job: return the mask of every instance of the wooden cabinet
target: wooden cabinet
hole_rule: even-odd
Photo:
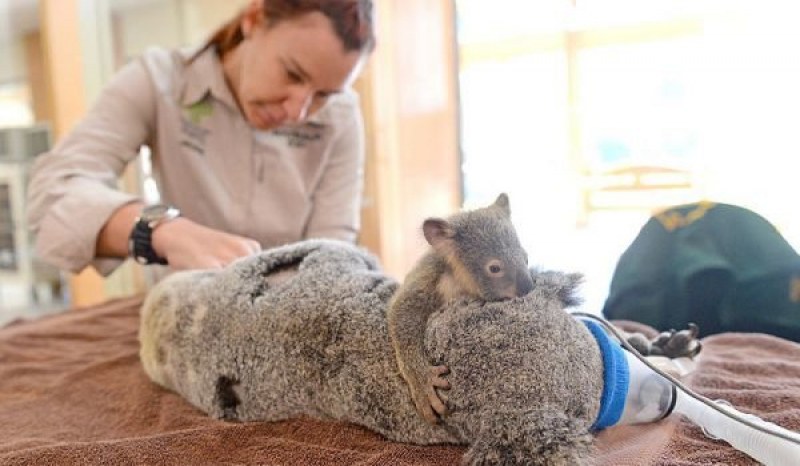
[[[362,102],[366,122],[367,160],[361,243],[380,256],[386,272],[398,278],[407,273],[427,247],[421,232],[421,224],[425,217],[447,215],[458,209],[462,201],[461,176],[458,126],[457,63],[454,22],[454,3],[449,0],[380,0],[375,2],[378,46],[357,86]]]

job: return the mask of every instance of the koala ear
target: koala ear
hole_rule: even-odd
[[[446,220],[439,218],[429,218],[424,221],[423,226],[423,232],[427,242],[433,247],[437,247],[446,241],[448,241],[455,236],[455,230]]]
[[[503,210],[506,214],[510,216],[510,203],[508,195],[505,193],[501,193],[495,201],[493,205]]]

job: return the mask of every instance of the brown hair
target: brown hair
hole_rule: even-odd
[[[372,0],[263,0],[263,13],[268,25],[273,25],[281,21],[316,11],[322,13],[330,20],[336,34],[341,40],[346,51],[359,51],[370,52],[374,49],[375,43],[372,14]],[[242,18],[245,14],[244,10],[219,28],[204,45],[191,59],[192,60],[208,49],[213,47],[221,57],[239,45],[245,39],[241,27]]]

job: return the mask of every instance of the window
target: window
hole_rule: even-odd
[[[740,2],[665,0],[642,2],[634,0],[553,0],[536,2],[457,0],[464,189],[466,205],[483,205],[500,191],[509,192],[515,222],[534,264],[588,273],[586,310],[599,312],[615,262],[653,211],[681,199],[704,198],[745,206],[769,218],[796,248],[800,247],[800,221],[792,202],[800,196],[800,184],[795,181],[800,144],[796,135],[800,114],[800,32],[795,24],[800,8],[791,2],[745,0]],[[633,199],[609,201],[616,209],[591,210],[584,195],[599,174],[631,169],[638,176],[653,168],[650,179],[685,175],[691,182],[674,184],[687,190],[658,196],[642,189],[631,193]]]

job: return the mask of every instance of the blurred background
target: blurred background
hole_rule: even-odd
[[[379,255],[389,273],[401,278],[425,247],[418,230],[423,217],[490,203],[501,190],[510,194],[515,223],[534,265],[586,273],[584,311],[600,312],[616,261],[651,214],[666,206],[705,199],[742,205],[759,213],[775,224],[796,249],[800,246],[800,219],[792,199],[800,199],[798,174],[800,103],[800,8],[792,2],[772,0],[707,1],[661,0],[376,0],[379,46],[356,89],[361,93],[368,134],[368,160],[361,243]],[[76,122],[115,70],[150,46],[194,45],[247,2],[211,0],[0,0],[0,323],[24,315],[45,313],[144,291],[141,269],[130,263],[105,280],[90,271],[69,277],[38,262],[25,223],[25,183],[30,162]],[[124,188],[148,195],[147,152],[143,147],[142,156],[121,182]]]
[[[515,219],[531,257],[548,267],[585,272],[586,310],[597,312],[602,306],[617,258],[631,242],[652,212],[665,206],[706,199],[740,205],[752,209],[774,223],[796,250],[800,245],[800,216],[794,200],[800,199],[800,184],[796,181],[800,166],[800,85],[800,7],[795,2],[736,0],[603,0],[583,1],[457,0],[461,134],[465,202],[481,203],[502,187],[510,192]]]

